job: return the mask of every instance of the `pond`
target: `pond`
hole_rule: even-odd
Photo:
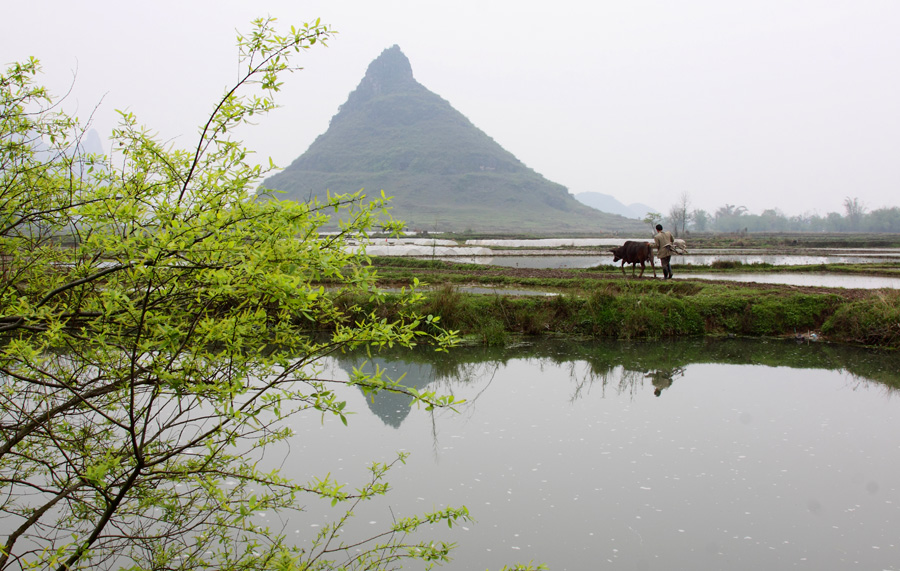
[[[510,348],[460,348],[447,355],[421,350],[373,357],[366,366],[379,365],[417,387],[432,387],[468,400],[457,412],[411,409],[405,399],[385,393],[367,401],[356,388],[344,389],[354,414],[347,427],[332,418],[296,418],[290,450],[276,456],[288,473],[299,479],[328,472],[350,482],[361,482],[368,461],[389,461],[399,449],[412,453],[406,465],[391,473],[392,493],[357,514],[348,541],[400,517],[451,505],[466,505],[478,522],[434,529],[431,536],[460,544],[449,570],[500,569],[501,565],[531,560],[545,562],[554,570],[611,569],[898,569],[900,516],[900,356],[796,341],[749,341],[733,339],[652,342],[541,342]],[[310,505],[301,518],[278,523],[303,538],[334,516],[326,505]],[[334,362],[331,374],[341,377],[367,359],[352,354]]]

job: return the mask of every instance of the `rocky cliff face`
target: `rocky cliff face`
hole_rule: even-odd
[[[397,45],[395,45],[383,51],[381,55],[370,64],[364,77],[357,88],[348,98],[347,105],[360,104],[378,97],[394,93],[423,88],[414,78],[410,62]]]
[[[285,191],[288,198],[303,200],[324,196],[326,192],[356,192],[362,188],[377,196],[382,189],[392,198],[393,214],[414,229],[462,231],[628,231],[638,224],[622,217],[602,213],[577,202],[563,186],[549,181],[529,168],[474,125],[446,101],[417,82],[408,59],[396,45],[385,50],[369,66],[363,79],[332,119],[328,130],[285,170],[264,181],[264,188]]]

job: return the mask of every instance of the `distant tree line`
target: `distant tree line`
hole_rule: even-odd
[[[764,210],[761,214],[750,213],[746,207],[726,204],[711,213],[701,209],[692,209],[689,195],[684,193],[676,204],[672,205],[668,214],[664,219],[660,214],[656,216],[677,234],[692,232],[847,232],[900,233],[900,207],[885,207],[869,211],[858,198],[844,198],[844,213],[832,212],[823,215],[806,213],[790,217],[776,208]]]

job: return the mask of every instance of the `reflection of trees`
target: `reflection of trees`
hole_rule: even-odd
[[[349,371],[368,360],[371,367],[377,365],[387,370],[393,379],[405,373],[403,383],[418,389],[437,382],[442,392],[452,394],[454,386],[491,378],[492,372],[515,359],[538,359],[540,363],[568,367],[574,384],[571,400],[578,400],[595,391],[634,395],[643,389],[656,372],[671,372],[674,377],[682,374],[687,366],[698,363],[716,363],[846,371],[859,383],[878,382],[891,392],[900,388],[900,354],[821,343],[798,343],[792,340],[754,340],[701,338],[660,342],[620,342],[601,340],[580,341],[540,340],[511,347],[460,347],[441,354],[428,348],[418,348],[411,351],[386,351],[369,359],[364,353],[350,354],[340,359],[341,366]],[[409,398],[384,392],[368,399],[370,408],[388,425],[398,428],[409,412]]]
[[[632,398],[643,383],[643,371],[630,370],[620,366],[614,367],[604,370],[589,367],[586,371],[577,372],[577,362],[572,362],[570,368],[570,375],[575,383],[571,401],[575,401],[588,395],[595,389],[601,390],[601,396],[605,396],[607,390],[613,390],[617,395],[628,394]]]

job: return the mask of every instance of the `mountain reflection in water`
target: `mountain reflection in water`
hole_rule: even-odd
[[[351,386],[339,389],[354,414],[345,428],[337,418],[297,418],[288,452],[277,457],[285,472],[300,479],[328,472],[353,486],[366,477],[364,468],[370,461],[387,462],[400,450],[411,453],[404,466],[388,475],[393,489],[387,498],[361,505],[344,539],[349,542],[394,519],[449,505],[467,505],[477,522],[431,529],[425,537],[459,543],[447,570],[496,569],[515,562],[542,561],[555,571],[593,569],[896,569],[900,556],[900,450],[896,436],[900,431],[900,363],[897,354],[798,341],[689,339],[646,342],[541,341],[508,348],[470,347],[439,354],[429,349],[376,354],[364,367],[377,363],[414,386],[467,399],[455,412],[409,407],[408,400],[386,394],[370,398]],[[302,539],[336,516],[327,506],[313,505],[290,522],[266,521]],[[363,354],[342,356],[331,373],[337,378],[368,360]]]
[[[805,340],[775,340],[713,339],[707,338],[648,342],[595,341],[540,341],[522,343],[511,347],[460,347],[447,352],[436,352],[428,347],[384,352],[368,358],[362,351],[345,355],[338,359],[341,368],[349,373],[357,366],[370,373],[376,367],[385,371],[388,377],[396,379],[403,375],[403,384],[421,390],[434,382],[450,393],[454,384],[476,382],[488,369],[497,368],[517,359],[543,360],[560,365],[582,360],[588,367],[584,373],[573,375],[573,398],[578,398],[589,387],[633,393],[650,380],[655,394],[670,386],[675,378],[684,375],[686,366],[700,364],[761,365],[799,369],[820,369],[847,372],[860,382],[874,381],[883,384],[887,390],[900,389],[900,354],[869,349],[809,342]],[[396,393],[382,392],[367,400],[368,408],[387,425],[398,429],[410,411],[410,398]]]

